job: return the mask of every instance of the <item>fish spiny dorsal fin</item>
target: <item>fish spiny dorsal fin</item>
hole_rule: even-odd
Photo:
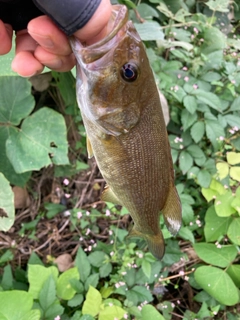
[[[170,188],[168,195],[167,200],[164,207],[162,211],[166,226],[171,233],[172,235],[176,235],[178,232],[181,226],[182,220],[182,212],[181,203],[176,189],[174,185],[173,184]]]
[[[110,203],[121,205],[120,201],[119,200],[108,185],[107,184],[103,191],[101,196],[101,200],[107,202],[112,202]]]
[[[163,257],[165,249],[164,240],[161,230],[159,230],[159,233],[155,235],[152,235],[144,234],[136,229],[134,226],[127,237],[128,238],[135,237],[139,237],[144,239],[147,243],[149,250],[156,258],[160,260]]]

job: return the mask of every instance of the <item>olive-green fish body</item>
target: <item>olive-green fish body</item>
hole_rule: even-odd
[[[129,210],[134,222],[134,227],[129,236],[139,236],[144,238],[154,256],[160,259],[164,253],[164,242],[159,223],[160,212],[164,215],[165,223],[172,234],[176,234],[181,226],[181,206],[174,182],[174,176],[169,143],[158,92],[150,65],[142,42],[131,21],[127,21],[127,11],[125,6],[114,6],[112,31],[105,39],[94,45],[85,48],[74,38],[70,40],[78,62],[77,78],[77,96],[88,138],[88,151],[90,157],[94,155],[100,170],[108,185],[101,196],[103,200],[123,205]]]

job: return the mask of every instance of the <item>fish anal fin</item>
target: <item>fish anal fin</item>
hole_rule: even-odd
[[[182,212],[181,203],[176,188],[173,184],[170,188],[166,202],[164,207],[162,211],[166,226],[171,233],[172,235],[176,235],[178,232],[181,226],[182,220]]]
[[[153,255],[155,258],[160,260],[163,256],[165,251],[164,239],[161,230],[156,234],[154,235],[146,234],[139,231],[138,231],[134,226],[127,237],[128,238],[135,237],[139,237],[144,239],[147,243],[149,250]]]
[[[94,156],[91,143],[88,137],[87,137],[86,141],[87,145],[88,158],[90,159]]]
[[[101,195],[101,200],[107,202],[112,202],[110,203],[121,205],[120,201],[119,200],[110,187],[107,185],[104,189]]]

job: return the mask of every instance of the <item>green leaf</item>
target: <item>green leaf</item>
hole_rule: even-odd
[[[99,313],[101,304],[102,304],[102,298],[100,292],[91,286],[90,287],[86,295],[86,299],[84,302],[82,310],[83,315],[86,314],[88,314],[94,317]]]
[[[188,110],[184,109],[181,114],[181,123],[182,121],[184,131],[186,131],[197,119],[197,114],[195,113],[191,114]]]
[[[114,306],[108,306],[104,308],[104,309],[100,311],[98,320],[105,320],[122,319],[124,315],[125,313],[126,315],[126,311],[120,307],[118,306],[112,305]]]
[[[204,231],[205,237],[207,242],[216,241],[221,237],[223,237],[227,232],[228,228],[231,218],[221,217],[219,217],[216,213],[214,206],[211,206],[207,211],[205,217],[205,222]]]
[[[72,299],[68,301],[68,306],[73,307],[77,307],[81,305],[84,299],[84,296],[81,294],[76,294]]]
[[[103,264],[104,260],[107,260],[105,259],[109,257],[103,252],[101,251],[96,251],[89,254],[88,259],[92,266],[99,267],[101,267]]]
[[[12,270],[10,265],[6,265],[4,268],[4,269],[1,281],[1,286],[3,289],[4,290],[8,290],[13,289],[13,279]]]
[[[135,25],[136,29],[140,36],[143,41],[159,40],[163,40],[164,38],[164,34],[161,27],[157,22],[153,21],[145,21],[145,22],[140,24],[138,23],[133,24]]]
[[[150,278],[151,274],[151,265],[147,260],[143,260],[142,263],[142,269],[147,278]]]
[[[229,173],[231,178],[235,180],[240,181],[240,167],[232,167],[231,166],[230,171]]]
[[[224,268],[230,265],[236,257],[238,253],[236,247],[232,245],[222,246],[218,248],[215,244],[203,243],[197,243],[193,245],[193,247],[199,257],[205,262],[213,265],[216,266]]]
[[[40,318],[40,311],[35,309],[34,313],[30,313],[33,305],[33,298],[30,293],[23,291],[15,290],[13,291],[6,291],[0,292],[0,299],[1,303],[0,310],[1,319],[22,320],[39,320]],[[4,317],[6,318],[2,318],[2,316]]]
[[[218,176],[220,180],[221,180],[227,177],[229,173],[229,167],[228,163],[224,162],[218,162],[216,165]]]
[[[224,130],[222,127],[219,123],[218,121],[214,120],[205,120],[206,128],[206,133],[208,138],[212,143],[214,147],[219,145],[218,144],[217,142],[219,138],[219,137],[223,136],[224,138],[225,134]]]
[[[205,160],[205,155],[201,148],[197,145],[195,144],[191,144],[187,149],[187,150],[193,158],[204,158]]]
[[[56,283],[58,275],[58,270],[56,267],[52,266],[48,268],[45,267],[40,265],[35,265],[31,264],[29,265],[28,266],[28,279],[30,284],[29,291],[33,297],[34,299],[38,299],[41,290],[46,280],[52,275]]]
[[[76,291],[71,285],[70,280],[75,279],[79,280],[80,276],[79,275],[78,268],[76,267],[69,269],[60,275],[57,281],[57,294],[61,299],[68,300],[72,299]]]
[[[211,71],[210,71],[206,73],[202,76],[201,75],[201,79],[208,82],[212,82],[219,81],[221,79],[221,75],[219,73]]]
[[[197,176],[198,183],[199,183],[201,187],[208,188],[211,182],[211,176],[209,172],[207,170],[203,169],[204,170],[200,170]]]
[[[203,54],[208,55],[212,53],[214,57],[214,53],[217,51],[222,50],[226,47],[226,41],[225,36],[220,30],[215,27],[209,26],[211,27],[205,28],[204,27],[204,32],[202,37],[204,40],[204,42],[201,47],[202,51]]]
[[[218,96],[211,92],[204,91],[199,89],[196,90],[191,93],[194,94],[195,94],[197,99],[202,102],[206,104],[214,109],[220,111],[221,113],[221,101],[218,97]]]
[[[226,115],[225,114],[224,118],[230,126],[235,127],[235,126],[239,128],[240,128],[240,119],[238,115],[230,114]]]
[[[8,158],[6,154],[6,142],[12,130],[15,130],[9,126],[0,126],[0,148],[1,152],[0,163],[0,172],[2,172],[7,180],[12,184],[15,185],[23,187],[31,176],[31,172],[27,172],[22,174],[17,174],[14,169]]]
[[[111,273],[112,269],[112,264],[110,263],[104,263],[99,269],[99,273],[101,278],[105,278],[106,277]]]
[[[142,302],[146,301],[149,302],[153,300],[152,294],[151,293],[146,287],[140,286],[135,286],[130,290],[128,290],[136,294],[137,298],[138,298],[138,302]]]
[[[157,311],[157,310],[154,306],[150,305],[144,305],[141,311],[142,318],[140,319],[143,320],[165,320],[165,319],[161,314],[161,313]]]
[[[89,288],[89,286],[96,287],[99,281],[99,274],[97,273],[90,275],[85,282],[85,290],[88,290]]]
[[[184,105],[187,110],[192,114],[195,112],[196,112],[197,106],[197,102],[195,97],[190,95],[188,95],[184,97],[183,102]]]
[[[31,84],[26,78],[9,76],[10,77],[0,77],[0,123],[4,123],[7,124],[11,123],[13,125],[19,125],[21,120],[29,115],[33,109],[35,104],[33,96],[31,94]]]
[[[51,319],[55,319],[55,317],[56,317],[63,314],[64,310],[64,308],[58,303],[60,303],[58,300],[57,302],[49,307],[45,313],[45,318],[49,320]]]
[[[91,315],[85,314],[87,315],[84,315],[80,318],[75,319],[77,320],[94,320],[94,319]]]
[[[232,242],[237,245],[240,245],[240,232],[239,234],[240,226],[240,218],[234,218],[230,225],[228,229],[227,235]]]
[[[45,311],[53,304],[56,299],[56,284],[54,279],[52,275],[49,276],[49,277],[44,283],[39,295],[39,302],[43,310],[44,311]]]
[[[213,297],[219,302],[224,305],[231,306],[237,304],[239,301],[239,294],[237,289],[232,280],[226,272],[216,267],[208,266],[201,266],[195,271],[194,276],[197,283],[209,294]]]
[[[231,165],[239,164],[240,162],[240,153],[234,152],[227,152],[227,162]]]
[[[4,231],[8,231],[11,227],[13,225],[15,216],[14,199],[14,195],[9,183],[3,175],[4,174],[0,173],[0,230]]]
[[[227,217],[236,212],[236,211],[231,205],[231,204],[234,199],[232,192],[233,191],[228,190],[227,192],[222,195],[217,195],[215,201],[215,208],[216,212],[219,217]]]
[[[199,121],[195,123],[191,128],[190,132],[193,139],[195,143],[197,143],[202,139],[205,132],[205,125],[203,121]]]
[[[7,155],[13,166],[16,172],[20,173],[32,170],[38,170],[43,167],[52,164],[63,165],[69,163],[67,154],[68,150],[68,145],[66,137],[66,127],[64,119],[61,114],[58,113],[53,110],[44,107],[33,114],[24,120],[21,127],[21,130],[16,129],[11,132],[6,144]],[[17,153],[18,157],[15,157]]]
[[[75,265],[78,269],[80,276],[81,281],[84,283],[87,279],[90,274],[91,270],[91,266],[86,254],[81,247],[79,247],[75,260]]]
[[[179,161],[179,166],[183,173],[184,174],[192,167],[193,163],[193,159],[192,157],[187,151],[183,150],[180,154]]]
[[[195,242],[195,239],[193,234],[191,230],[190,231],[188,227],[181,227],[181,228],[178,234],[180,237],[193,243]]]
[[[239,96],[236,98],[235,99],[231,105],[229,111],[239,111],[240,101],[240,96]]]
[[[240,265],[238,264],[232,264],[232,266],[231,264],[227,270],[228,275],[230,276],[237,287],[240,288]]]
[[[224,0],[208,0],[206,3],[206,4],[210,9],[210,10],[214,11],[225,12],[229,12],[229,4]]]

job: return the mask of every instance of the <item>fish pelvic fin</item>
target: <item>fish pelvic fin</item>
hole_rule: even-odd
[[[144,239],[147,243],[149,250],[153,255],[155,258],[161,260],[164,254],[165,250],[164,239],[161,230],[159,230],[159,233],[155,235],[147,234],[145,234],[135,229],[137,228],[133,227],[133,229],[132,229],[127,237],[128,238],[135,237],[139,237]]]
[[[171,233],[172,235],[176,235],[180,229],[182,221],[182,209],[180,200],[178,195],[177,190],[174,185],[172,185],[168,194],[167,200],[164,207],[162,211],[166,226]]]
[[[121,203],[115,194],[112,190],[108,185],[106,185],[101,195],[101,200],[107,202],[112,202],[110,203],[121,205]]]
[[[87,141],[87,146],[88,158],[90,159],[94,156],[91,143],[88,137],[87,136],[86,143]]]

